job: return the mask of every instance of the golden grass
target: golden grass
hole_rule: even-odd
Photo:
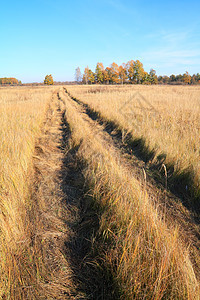
[[[72,132],[72,142],[75,146],[79,145],[78,155],[87,162],[86,177],[92,187],[93,192],[95,197],[104,210],[101,220],[100,227],[100,232],[104,243],[109,246],[102,259],[104,265],[111,269],[114,279],[120,287],[120,299],[199,299],[199,287],[188,252],[187,248],[180,239],[178,228],[173,226],[167,227],[162,214],[155,206],[145,190],[141,189],[141,184],[134,178],[130,171],[123,164],[118,153],[103,139],[101,135],[93,131],[90,125],[82,116],[78,109],[78,105],[71,101],[69,97],[61,93],[61,97],[66,100],[67,111],[66,116]],[[83,91],[89,88],[71,87],[71,91],[86,101],[88,95],[83,96]],[[90,105],[94,98],[90,97]],[[100,101],[98,109],[102,109]],[[109,113],[111,113],[111,108],[109,105]],[[94,104],[99,102],[94,100]]]
[[[30,218],[33,218],[32,205],[30,201],[30,187],[33,170],[32,158],[35,148],[35,142],[40,133],[41,126],[44,120],[47,109],[47,105],[52,96],[52,89],[30,89],[26,88],[22,89],[18,88],[8,89],[0,89],[0,166],[0,296],[4,299],[19,299],[23,289],[31,289],[30,284],[35,284],[30,282],[30,278],[36,274],[39,262],[37,257],[35,260],[35,255],[36,249],[31,248],[32,227]]]
[[[195,192],[200,195],[200,157],[200,88],[196,87],[176,86],[177,87],[165,86],[115,86],[111,87],[101,86],[71,86],[66,88],[73,96],[88,104],[93,109],[101,114],[105,118],[116,123],[122,130],[124,129],[131,133],[133,139],[142,138],[145,142],[147,147],[155,152],[155,156],[154,160],[166,158],[163,161],[168,167],[173,166],[175,175],[189,172],[195,186]],[[188,188],[185,184],[185,191]]]
[[[0,88],[0,255],[0,299],[64,299],[64,295],[68,295],[69,299],[75,299],[80,296],[76,294],[76,287],[70,267],[60,248],[59,240],[70,232],[63,220],[69,218],[59,204],[62,199],[58,183],[54,182],[54,170],[59,173],[63,157],[57,151],[62,134],[59,128],[60,117],[57,104],[56,87],[41,87],[37,88]],[[120,299],[199,299],[199,286],[189,254],[188,246],[181,240],[178,227],[172,224],[167,226],[164,215],[155,204],[152,198],[133,175],[130,168],[124,165],[119,152],[104,137],[104,133],[94,129],[88,119],[81,114],[78,104],[73,102],[63,91],[60,96],[65,100],[67,108],[66,117],[72,131],[71,136],[72,147],[78,145],[78,157],[86,162],[85,175],[94,197],[102,208],[103,213],[100,222],[100,238],[106,246],[107,251],[99,252],[100,257],[96,264],[100,262],[112,273],[114,282],[119,286]],[[199,139],[198,88],[144,87],[73,87],[68,87],[72,94],[100,112],[104,117],[117,123],[122,130],[126,129],[135,137],[144,137],[152,149],[156,147],[156,155],[165,152],[167,155],[166,162],[173,162],[178,170],[192,168],[195,174],[196,183],[199,183]],[[137,101],[131,102],[131,110],[134,106],[134,116],[130,120],[119,111],[128,96],[138,89],[154,107],[157,112],[142,111]],[[40,146],[41,156],[36,153],[36,144]],[[34,171],[34,167],[41,168],[36,177]],[[143,106],[148,108],[149,103],[145,102]],[[38,144],[39,139],[44,141],[42,145]],[[130,106],[126,106],[127,113],[129,113]],[[33,163],[33,156],[39,163]],[[175,152],[175,140],[178,146]],[[30,182],[34,179],[37,183]]]

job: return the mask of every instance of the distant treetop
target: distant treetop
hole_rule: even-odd
[[[46,75],[44,80],[44,84],[51,85],[55,84],[54,83],[52,75],[50,74],[51,75]]]

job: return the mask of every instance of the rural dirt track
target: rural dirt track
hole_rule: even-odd
[[[169,224],[172,222],[178,225],[181,236],[184,241],[190,248],[190,254],[193,262],[197,277],[199,277],[200,271],[199,267],[200,265],[199,259],[200,255],[200,226],[199,221],[193,213],[182,204],[182,200],[163,186],[162,179],[158,178],[152,176],[152,171],[146,163],[140,157],[140,153],[135,153],[123,143],[123,137],[119,131],[110,124],[101,118],[86,104],[75,98],[65,89],[64,90],[68,101],[72,102],[76,108],[82,115],[83,119],[88,122],[95,135],[99,136],[105,140],[105,147],[114,149],[120,158],[121,163],[128,169],[141,184],[142,189],[146,191],[151,200],[159,207],[160,211],[166,215],[166,223]]]
[[[34,163],[35,171],[35,180],[33,194],[34,201],[41,204],[36,208],[40,211],[40,220],[42,227],[40,225],[40,231],[34,230],[35,234],[33,238],[38,238],[45,244],[46,254],[44,255],[46,265],[48,265],[50,275],[40,287],[45,298],[56,299],[117,299],[116,291],[113,287],[112,280],[108,270],[103,270],[96,267],[99,258],[96,255],[95,248],[92,243],[94,238],[98,240],[97,235],[99,224],[99,219],[101,215],[93,199],[89,194],[85,184],[83,172],[84,164],[76,157],[77,148],[70,145],[70,129],[66,117],[66,109],[65,102],[57,94],[54,98],[54,106],[49,108],[46,122],[44,126],[43,135],[38,142],[35,149]],[[42,296],[38,294],[38,299]]]
[[[141,184],[141,188],[145,191],[161,212],[166,211],[166,223],[175,222],[180,228],[181,236],[190,248],[190,252],[196,273],[200,274],[198,257],[200,245],[199,240],[199,228],[189,211],[184,207],[176,196],[166,190],[153,179],[144,162],[127,149],[123,142],[123,138],[115,128],[110,127],[101,119],[96,116],[89,107],[71,97],[66,89],[54,95],[54,100],[48,111],[46,123],[44,125],[43,134],[36,145],[34,158],[35,178],[33,197],[38,206],[37,208],[40,212],[40,221],[42,225],[33,230],[34,234],[33,239],[39,239],[45,244],[45,262],[49,267],[49,275],[40,287],[46,299],[107,299],[118,299],[118,291],[114,279],[106,268],[101,265],[101,257],[99,257],[99,248],[106,253],[106,245],[102,244],[98,236],[101,216],[101,211],[91,194],[84,175],[84,163],[77,154],[78,148],[74,146],[71,137],[70,127],[67,121],[67,101],[71,103],[81,115],[84,121],[88,123],[93,132],[103,140],[106,148],[116,152],[120,162],[130,173],[134,175]],[[38,294],[38,299],[42,298]]]

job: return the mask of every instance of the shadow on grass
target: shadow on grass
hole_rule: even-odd
[[[104,244],[102,236],[99,232],[100,225],[100,221],[103,210],[97,203],[94,198],[90,195],[90,188],[85,179],[84,173],[85,163],[78,158],[77,153],[80,146],[69,145],[69,141],[71,134],[69,124],[67,123],[65,114],[63,112],[61,127],[62,135],[61,148],[66,154],[63,163],[62,170],[60,176],[63,185],[61,185],[65,200],[64,204],[70,212],[69,220],[66,220],[66,225],[73,234],[65,241],[65,249],[63,250],[67,258],[70,262],[70,266],[73,272],[74,283],[77,287],[77,290],[82,296],[76,299],[120,299],[119,290],[109,266],[105,264],[102,258],[104,253],[109,250],[108,245]]]
[[[167,189],[180,199],[183,205],[193,213],[195,218],[195,223],[200,223],[199,215],[200,211],[200,189],[195,182],[195,177],[194,173],[192,169],[182,170],[175,170],[175,166],[172,164],[166,164],[165,161],[167,155],[164,153],[156,157],[156,150],[149,147],[144,137],[135,138],[129,133],[125,130],[121,128],[118,124],[105,118],[98,112],[89,107],[90,106],[75,98],[71,96],[69,92],[65,88],[65,91],[71,98],[73,100],[84,107],[88,116],[93,120],[98,121],[99,125],[104,125],[104,129],[112,138],[115,143],[127,153],[136,157],[145,163],[145,167],[147,170],[150,176],[152,176],[159,188],[161,186],[166,189],[166,180],[164,172],[162,166],[165,162],[167,170]]]

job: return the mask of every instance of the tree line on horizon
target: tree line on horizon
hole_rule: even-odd
[[[125,63],[120,66],[114,62],[108,67],[104,68],[103,63],[99,62],[97,64],[94,72],[87,66],[84,70],[83,75],[79,67],[76,68],[75,73],[75,79],[77,83],[82,84],[150,84],[200,84],[200,74],[198,73],[191,76],[187,71],[183,74],[176,75],[172,74],[171,76],[157,76],[155,70],[151,69],[149,73],[145,71],[142,63],[138,60],[132,60]]]
[[[94,72],[87,66],[82,74],[79,67],[76,68],[75,73],[75,81],[80,84],[192,84],[190,85],[200,84],[200,75],[199,73],[191,75],[186,71],[184,74],[165,76],[157,76],[155,70],[151,69],[149,73],[144,70],[143,65],[139,60],[132,60],[119,66],[114,62],[108,67],[104,68],[103,63],[98,62]],[[17,79],[12,77],[8,78],[4,77],[5,78],[0,78],[0,85],[22,85],[21,81]],[[59,84],[63,82],[55,83],[51,74],[45,77],[43,84],[48,85]],[[40,85],[43,83],[34,83],[34,85]]]
[[[9,77],[11,78],[3,77],[5,78],[0,78],[0,85],[21,85],[22,83],[21,81],[16,79],[17,78]]]

